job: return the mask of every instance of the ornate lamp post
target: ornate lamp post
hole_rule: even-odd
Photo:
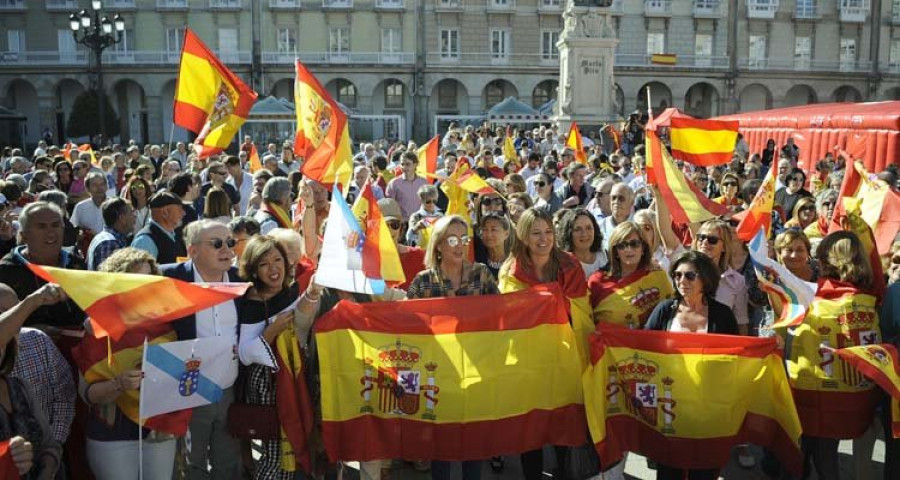
[[[115,14],[112,20],[106,15],[101,16],[102,0],[91,0],[91,5],[93,16],[85,10],[70,15],[69,20],[75,41],[89,48],[93,52],[96,65],[100,135],[104,137],[106,132],[105,117],[106,98],[103,84],[102,54],[105,49],[122,41],[125,28],[125,21],[119,14]]]

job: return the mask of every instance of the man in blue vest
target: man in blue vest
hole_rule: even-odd
[[[181,225],[184,214],[184,210],[181,200],[174,194],[167,192],[160,192],[151,197],[149,204],[151,218],[147,225],[136,234],[131,246],[148,252],[156,258],[157,263],[161,264],[174,263],[176,259],[176,238],[175,231],[177,227]]]

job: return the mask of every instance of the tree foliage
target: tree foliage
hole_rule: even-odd
[[[66,132],[68,137],[92,136],[100,132],[100,125],[98,100],[99,96],[95,90],[87,90],[79,95],[74,101],[71,112],[67,121]],[[109,97],[107,95],[105,103],[105,127],[104,138],[111,138],[117,136],[120,132],[120,122],[118,116],[112,107]]]

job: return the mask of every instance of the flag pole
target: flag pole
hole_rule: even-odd
[[[168,158],[168,154],[172,152],[171,144],[173,139],[175,126],[174,119],[173,121],[170,129],[170,133],[168,143],[167,152],[167,156]],[[187,165],[182,165],[182,168],[187,168]]]
[[[139,391],[139,409],[138,428],[139,450],[138,449],[139,457],[139,480],[143,480],[143,430],[142,432],[144,418],[143,413],[143,407],[144,401],[143,396],[144,388],[144,379],[143,374]],[[148,338],[145,336],[142,354],[142,360],[141,367],[143,372],[143,366],[146,365],[146,359],[148,343]]]

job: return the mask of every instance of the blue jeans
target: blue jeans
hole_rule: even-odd
[[[461,463],[462,475],[462,480],[480,480],[483,460],[475,460],[471,461],[456,462],[444,461],[431,461],[431,472],[433,480],[453,480],[452,475],[455,465]]]

